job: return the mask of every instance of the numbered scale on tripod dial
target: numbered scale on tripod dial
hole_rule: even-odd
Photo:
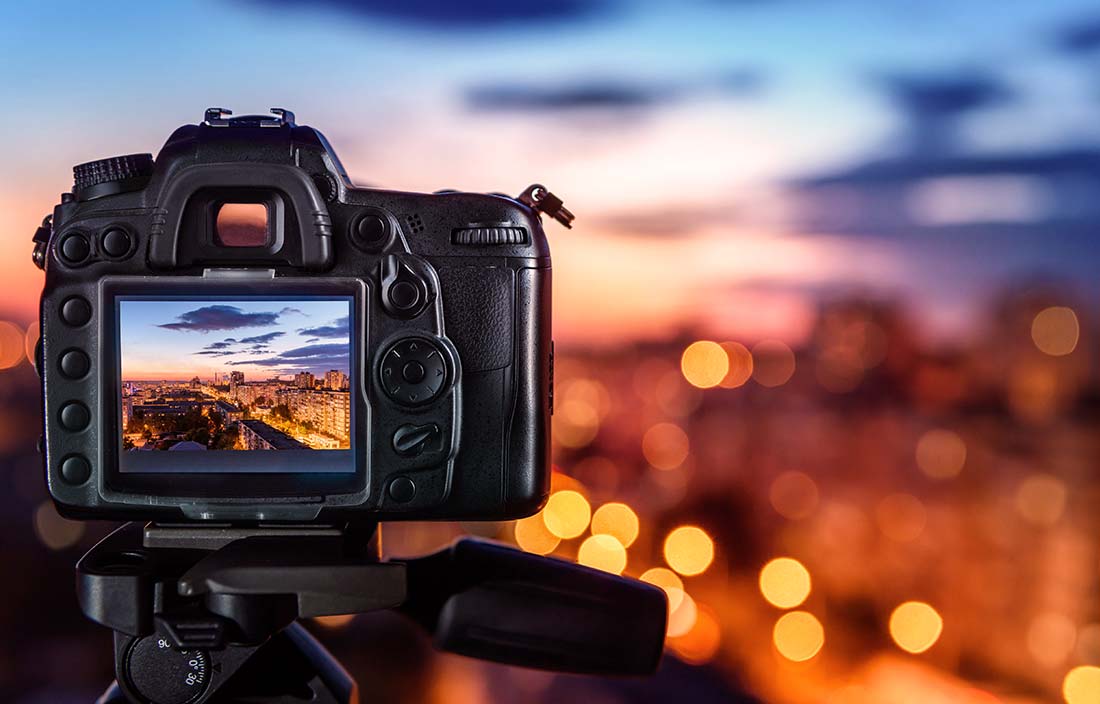
[[[130,649],[127,665],[129,680],[135,690],[152,704],[187,704],[203,694],[209,683],[209,657],[206,651],[200,650],[177,651],[166,639],[158,635],[138,639]]]

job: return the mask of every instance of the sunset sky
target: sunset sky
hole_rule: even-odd
[[[205,381],[212,380],[215,372],[243,371],[246,381],[255,381],[307,371],[319,376],[334,368],[349,375],[350,307],[348,300],[180,300],[166,301],[122,299],[119,304],[122,380],[186,380],[196,376]]]
[[[963,333],[997,292],[1038,274],[1091,291],[1096,253],[1041,237],[838,236],[816,232],[799,223],[789,192],[795,180],[899,153],[910,121],[885,90],[894,76],[991,75],[1009,97],[979,109],[961,124],[960,143],[969,153],[1094,148],[1100,143],[1100,101],[1096,100],[1095,55],[1068,48],[1066,37],[1095,21],[1093,3],[1077,0],[1038,3],[968,2],[879,3],[865,0],[819,3],[792,0],[653,2],[597,0],[541,4],[478,0],[462,3],[327,0],[321,3],[200,0],[192,3],[37,3],[0,23],[0,99],[7,109],[5,156],[0,181],[4,236],[0,242],[0,315],[26,322],[34,315],[42,275],[30,265],[30,235],[71,181],[72,164],[116,154],[157,150],[176,125],[199,121],[206,106],[232,107],[240,114],[283,105],[326,133],[357,183],[426,192],[446,188],[519,193],[532,181],[548,184],[578,216],[573,231],[547,224],[555,260],[555,332],[559,340],[597,344],[664,336],[685,328],[732,339],[804,338],[820,296],[850,289],[898,299],[930,332]]]

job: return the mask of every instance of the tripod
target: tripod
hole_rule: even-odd
[[[126,524],[99,542],[77,564],[78,599],[85,616],[113,630],[116,680],[98,704],[302,704],[356,704],[360,701],[355,681],[296,619],[396,608],[430,632],[438,649],[493,661],[541,669],[596,674],[648,674],[656,668],[663,644],[667,609],[664,593],[656,587],[559,560],[524,553],[496,543],[466,538],[433,555],[404,561],[380,561],[378,525],[247,527],[170,526]]]

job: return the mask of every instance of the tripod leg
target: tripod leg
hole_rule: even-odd
[[[351,677],[321,643],[299,624],[295,623],[264,644],[256,652],[210,701],[214,704],[240,704],[258,702],[274,704],[301,704],[304,700],[315,704],[360,704],[357,685]]]

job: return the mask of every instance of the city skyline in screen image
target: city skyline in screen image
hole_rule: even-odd
[[[123,450],[342,450],[350,448],[351,408],[351,298],[297,299],[184,298],[156,299],[121,297],[118,301],[119,328],[121,437]]]

